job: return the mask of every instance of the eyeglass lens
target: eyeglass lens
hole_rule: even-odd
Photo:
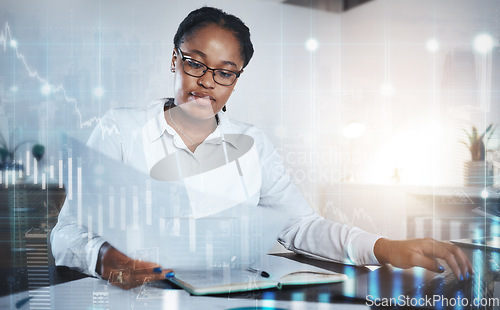
[[[213,69],[198,61],[190,58],[188,58],[182,55],[182,51],[180,51],[181,56],[183,61],[184,72],[189,75],[196,77],[201,77],[209,70],[213,71],[213,78],[215,82],[221,85],[228,86],[232,85],[235,81],[238,76],[237,74],[231,71],[222,69]]]

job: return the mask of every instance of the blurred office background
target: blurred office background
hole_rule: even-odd
[[[29,143],[18,150],[15,158],[24,164],[24,182],[59,188],[59,169],[67,164],[67,158],[63,158],[59,136],[63,133],[85,142],[99,118],[110,108],[122,106],[143,106],[155,98],[171,96],[173,80],[169,68],[173,46],[172,39],[179,23],[190,11],[204,5],[215,6],[240,17],[250,28],[255,49],[254,57],[240,79],[228,104],[228,115],[232,118],[254,124],[266,133],[280,151],[291,176],[312,206],[326,217],[394,238],[428,235],[427,228],[414,228],[415,224],[427,219],[433,229],[440,225],[440,205],[428,197],[444,188],[451,189],[444,196],[445,204],[467,202],[460,208],[468,218],[468,201],[474,200],[465,190],[465,165],[470,159],[469,151],[461,142],[473,124],[482,133],[490,123],[500,125],[500,7],[497,0],[381,0],[359,1],[297,0],[262,0],[230,1],[217,0],[116,1],[78,0],[23,1],[5,0],[0,5],[0,131],[15,143],[33,139],[45,146],[45,154],[39,162],[32,161]],[[467,223],[448,221],[449,233],[443,235],[432,229],[430,235],[442,239],[465,235],[471,230]],[[489,161],[498,156],[500,129],[496,129],[487,146]],[[417,210],[420,214],[417,220],[409,219]]]

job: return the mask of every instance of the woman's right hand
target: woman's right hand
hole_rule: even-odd
[[[452,270],[457,278],[463,280],[468,278],[473,272],[473,268],[469,259],[459,247],[448,242],[443,242],[428,238],[422,239],[398,240],[392,240],[381,238],[376,241],[374,248],[374,253],[376,257],[381,264],[389,263],[396,267],[403,268],[407,268],[419,266],[435,272],[443,272],[445,268],[438,263],[438,259],[444,260]]]
[[[162,269],[159,265],[155,263],[132,259],[108,244],[103,244],[104,250],[99,252],[99,259],[97,269],[99,269],[101,276],[113,285],[126,289],[130,289],[141,285],[147,282],[156,281],[165,279],[166,275],[174,271],[170,269]]]

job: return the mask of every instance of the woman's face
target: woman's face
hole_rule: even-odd
[[[171,66],[175,70],[174,87],[176,104],[186,113],[191,117],[201,120],[210,119],[223,108],[231,94],[236,84],[236,80],[231,86],[225,86],[215,83],[213,76],[213,72],[209,69],[202,77],[195,77],[188,75],[184,72],[182,60],[177,50],[174,49]],[[215,25],[209,25],[184,38],[186,39],[180,46],[183,56],[199,61],[211,68],[218,69],[224,69],[236,72],[241,72],[243,65],[243,60],[240,53],[240,46],[238,41],[232,32]]]

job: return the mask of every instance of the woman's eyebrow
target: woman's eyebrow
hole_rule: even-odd
[[[191,50],[190,50],[187,52],[196,54],[205,59],[207,58],[207,55],[203,52],[199,50],[195,49]],[[227,60],[223,61],[222,62],[222,63],[228,65],[232,66],[236,68],[238,68],[238,67],[234,62]]]
[[[197,54],[202,57],[205,58],[208,56],[203,52],[199,50],[193,49],[195,50],[191,50],[187,51],[190,53],[194,53]]]
[[[234,62],[230,61],[226,61],[228,60],[224,61],[223,62],[223,63],[229,65],[233,66],[237,69],[238,67]]]

